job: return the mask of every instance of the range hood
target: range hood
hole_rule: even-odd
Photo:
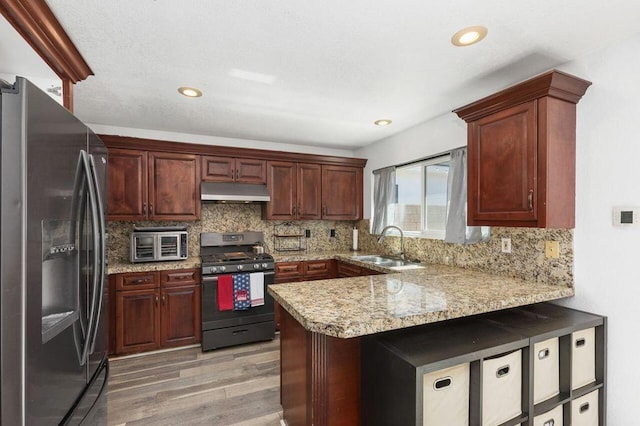
[[[201,201],[239,203],[258,202],[267,202],[271,200],[268,192],[267,186],[263,184],[222,183],[202,182],[201,187]]]

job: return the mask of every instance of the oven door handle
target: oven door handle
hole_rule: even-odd
[[[217,282],[220,275],[234,275],[232,274],[221,274],[219,275],[206,275],[202,276],[202,283],[208,283]],[[264,273],[265,277],[268,276],[272,276],[276,273],[273,271],[267,271],[265,272]],[[240,273],[247,273],[245,272],[237,272]],[[265,283],[268,285],[271,283]]]

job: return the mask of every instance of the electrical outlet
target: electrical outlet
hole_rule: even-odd
[[[330,237],[336,237],[336,231],[335,229],[331,229],[330,232]]]
[[[311,230],[307,229],[305,231],[305,236],[306,238],[310,238],[311,236]]]
[[[511,239],[509,238],[502,238],[501,241],[501,249],[502,253],[511,253]]]
[[[557,241],[546,241],[545,244],[545,252],[546,258],[550,258],[557,259],[559,258],[559,242]]]

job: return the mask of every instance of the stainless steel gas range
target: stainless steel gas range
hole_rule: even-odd
[[[241,232],[237,233],[202,233],[200,237],[202,273],[202,347],[203,351],[229,346],[258,341],[274,339],[274,305],[272,297],[267,293],[267,286],[273,283],[274,275],[274,261],[271,255],[264,253],[253,253],[256,242],[260,247],[264,241],[263,232]],[[253,292],[251,296],[247,289],[262,290]],[[232,294],[229,300],[229,282]],[[261,294],[264,298],[251,298]]]

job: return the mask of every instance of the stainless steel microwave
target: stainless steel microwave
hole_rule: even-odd
[[[130,261],[134,263],[143,262],[181,260],[188,259],[188,235],[186,228],[170,227],[155,227],[135,228],[131,234],[130,241]]]

